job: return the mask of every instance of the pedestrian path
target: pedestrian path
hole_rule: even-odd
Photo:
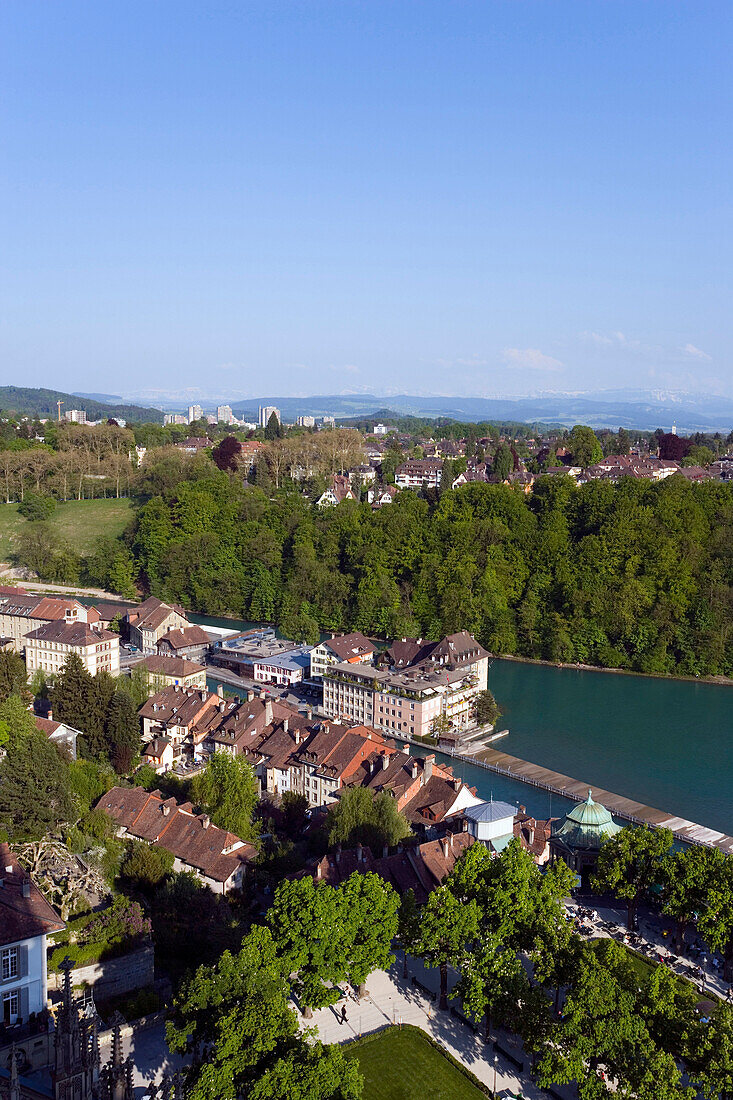
[[[315,1011],[312,1020],[303,1020],[303,1026],[316,1026],[320,1040],[326,1043],[342,1043],[376,1031],[390,1025],[410,1024],[421,1028],[457,1059],[487,1087],[494,1089],[494,1050],[461,1019],[448,1012],[440,1012],[425,989],[437,994],[439,981],[438,970],[425,968],[419,960],[409,959],[409,975],[406,980],[403,975],[402,957],[387,971],[375,971],[367,982],[368,994],[359,1001],[349,998],[346,1002],[347,1021],[340,1023],[343,1001],[337,1005]],[[497,1053],[496,1072],[496,1094],[500,1097],[516,1096],[520,1093],[529,1100],[547,1100],[549,1094],[532,1082],[528,1070],[518,1072],[503,1055]],[[518,1042],[501,1033],[499,1043],[527,1066],[529,1061]],[[570,1097],[571,1093],[557,1088],[557,1095]],[[451,973],[449,987],[457,980],[458,974]],[[413,976],[419,982],[419,986],[412,984]]]

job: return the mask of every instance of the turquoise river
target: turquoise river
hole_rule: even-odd
[[[728,834],[733,834],[733,686],[563,668],[497,659],[489,667],[489,685],[504,713],[497,726],[511,731],[494,746],[510,754]],[[455,760],[453,769],[482,794],[525,804],[536,817],[561,813],[571,803],[514,779],[497,775],[470,763]],[[192,616],[197,622],[245,627],[232,621]]]

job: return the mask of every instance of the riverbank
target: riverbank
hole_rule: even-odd
[[[662,681],[671,681],[688,682],[696,684],[709,684],[723,686],[733,686],[733,678],[721,676],[688,676],[666,673],[645,673],[634,670],[614,668],[577,663],[559,663],[546,660],[506,654],[492,654],[490,659],[512,662],[561,670],[569,670],[595,672]]]

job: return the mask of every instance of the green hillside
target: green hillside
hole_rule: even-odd
[[[43,388],[32,388],[9,386],[2,386],[0,390],[0,410],[5,414],[35,416],[42,418],[56,418],[58,413],[57,402],[63,401],[62,413],[68,409],[84,409],[90,420],[120,417],[129,422],[162,422],[163,413],[155,408],[124,404],[108,404],[88,398]]]
[[[58,504],[48,523],[83,557],[89,553],[100,536],[116,538],[121,535],[132,518],[132,502],[127,498],[110,498],[85,501],[69,501]],[[17,504],[0,504],[0,561],[6,562],[12,560],[15,542],[18,536],[27,526],[27,521],[17,513]]]

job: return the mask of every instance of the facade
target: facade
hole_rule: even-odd
[[[188,419],[185,414],[167,413],[164,416],[164,426],[169,425],[185,425],[188,423]]]
[[[467,830],[475,841],[482,843],[493,853],[501,852],[513,838],[516,809],[512,804],[500,801],[481,802],[464,810],[463,814]]]
[[[439,487],[442,477],[443,464],[441,460],[429,459],[414,459],[401,464],[395,470],[395,483],[398,488],[422,489],[424,485],[430,488],[435,488]]]
[[[229,426],[234,419],[232,410],[229,405],[217,406],[217,422],[222,422]]]
[[[173,685],[156,692],[140,707],[139,716],[142,722],[142,738],[146,745],[157,738],[164,738],[171,744],[171,751],[166,757],[172,766],[183,758],[194,759],[202,742],[235,704],[226,702],[217,695],[202,689],[188,689]]]
[[[164,799],[158,790],[150,793],[140,788],[114,787],[96,803],[116,824],[118,836],[135,839],[168,849],[175,857],[174,870],[193,873],[216,893],[224,894],[243,885],[247,869],[257,853],[255,848],[234,835],[215,826],[205,814],[195,815],[190,803],[179,805],[174,798]]]
[[[26,635],[25,657],[29,675],[38,670],[56,675],[61,671],[69,654],[76,653],[81,659],[86,669],[93,675],[103,671],[117,677],[120,668],[119,651],[119,634],[101,629],[92,629],[85,623],[69,623],[57,621],[47,623]]]
[[[2,1001],[2,1023],[8,1027],[20,1022],[27,1022],[29,1015],[44,1012],[47,1004],[46,953],[48,935],[63,930],[64,924],[23,869],[6,843],[1,843],[0,848],[0,995]]]
[[[87,415],[86,410],[80,409],[69,409],[64,412],[63,416],[65,421],[68,422],[80,424],[87,424]]]
[[[127,611],[125,618],[130,643],[146,654],[155,654],[158,640],[171,630],[189,625],[183,608],[166,604],[155,597],[150,597],[140,605]]]
[[[353,664],[371,661],[376,653],[374,645],[360,632],[339,636],[334,636],[324,641],[310,651],[310,678],[320,680],[328,667],[343,662]]]
[[[39,731],[45,733],[47,737],[66,753],[72,761],[77,759],[77,747],[78,737],[85,736],[82,732],[64,723],[53,720],[52,711],[47,717],[35,716],[34,720]]]
[[[170,630],[157,640],[156,649],[158,655],[179,657],[199,661],[207,654],[211,644],[210,638],[204,629],[196,625],[189,625],[183,628],[175,628]]]
[[[273,413],[275,414],[279,422],[281,422],[281,418],[280,409],[274,406],[260,406],[258,413],[258,423],[260,427],[264,428],[268,425],[269,420]]]
[[[390,430],[388,427],[380,423],[374,426],[372,434],[376,436],[386,436]]]
[[[81,622],[93,627],[103,625],[98,611],[92,607],[87,607],[75,600],[38,596],[10,590],[0,595],[0,635],[10,639],[10,648],[19,653],[24,653],[26,635],[44,623],[56,622],[71,623]]]
[[[432,733],[435,720],[442,717],[455,727],[462,728],[470,725],[473,700],[477,694],[487,688],[488,655],[466,631],[443,638],[438,644],[409,638],[396,643],[383,656],[387,667],[341,663],[329,667],[323,672],[324,688],[323,706],[327,715],[364,723],[397,735],[426,736]]]
[[[203,410],[201,406],[196,404],[188,406],[188,424],[203,418]]]

